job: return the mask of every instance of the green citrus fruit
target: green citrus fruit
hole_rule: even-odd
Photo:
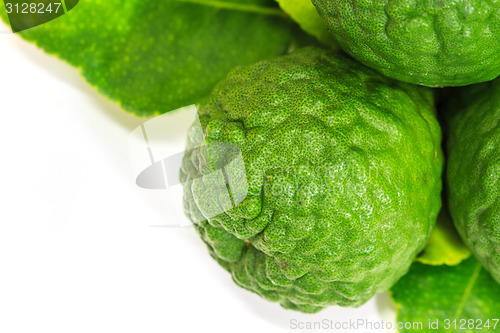
[[[312,0],[327,27],[344,50],[363,63],[390,77],[406,82],[434,87],[441,86],[461,86],[491,80],[500,75],[500,2],[488,0],[390,0],[368,1],[364,0]]]
[[[386,291],[406,272],[418,253],[426,244],[440,208],[442,153],[440,149],[441,131],[434,114],[432,90],[394,81],[340,53],[307,47],[288,55],[234,70],[215,89],[208,100],[199,106],[198,111],[207,147],[196,149],[200,135],[190,135],[181,173],[185,194],[185,209],[214,258],[229,271],[237,284],[285,307],[305,312],[315,312],[329,305],[360,306],[379,291]],[[240,148],[248,192],[242,202],[216,216],[203,216],[207,203],[216,205],[220,193],[210,186],[199,189],[201,175],[209,175],[234,159],[210,148],[218,143],[229,143]],[[226,169],[226,179],[242,179],[241,171]],[[227,186],[229,193],[239,186]]]
[[[447,107],[447,112],[449,116],[447,145],[448,151],[447,182],[450,211],[456,226],[463,239],[485,268],[490,271],[493,277],[500,283],[500,78],[494,81],[471,87],[465,87],[456,91]]]

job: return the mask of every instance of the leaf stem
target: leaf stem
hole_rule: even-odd
[[[281,16],[279,17],[289,18],[281,9],[277,8],[268,8],[255,5],[244,4],[232,3],[223,1],[211,0],[175,0],[179,2],[184,2],[196,4],[222,9],[246,12],[259,14],[266,15]]]

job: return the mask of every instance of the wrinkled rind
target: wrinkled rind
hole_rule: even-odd
[[[406,82],[433,87],[446,86],[460,86],[492,80],[500,75],[500,2],[491,0],[444,0],[440,1],[390,0],[375,1],[355,0],[312,0],[328,28],[342,49],[364,64],[377,70],[386,76]]]
[[[460,234],[473,253],[498,282],[500,282],[500,78],[492,82],[472,87],[463,88],[456,92],[448,106],[449,124],[449,134],[447,145],[449,157],[447,171],[447,179],[449,198],[449,208],[455,224]]]
[[[213,257],[230,272],[237,284],[285,307],[304,312],[316,312],[329,305],[360,306],[377,292],[388,290],[407,270],[417,254],[426,244],[440,208],[441,172],[443,160],[440,148],[441,132],[433,112],[433,96],[430,90],[393,81],[341,54],[308,47],[288,55],[234,70],[216,88],[208,101],[200,105],[198,111],[207,142],[233,142],[241,148],[248,182],[248,196],[243,202],[225,213],[196,224],[202,238],[208,246]],[[186,184],[193,178],[202,153],[194,148],[186,154],[180,176]],[[197,215],[191,187],[185,185],[185,204],[187,216]],[[187,147],[193,147],[196,140],[189,138]]]

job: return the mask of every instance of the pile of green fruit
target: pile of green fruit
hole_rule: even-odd
[[[468,85],[493,79],[500,75],[500,3],[388,1],[350,1],[314,0],[315,4],[326,25],[345,53],[312,47],[303,48],[286,55],[233,70],[197,108],[207,143],[224,142],[236,144],[241,149],[249,187],[246,199],[216,217],[207,216],[195,225],[212,256],[230,273],[237,284],[287,308],[307,312],[316,312],[330,305],[355,306],[363,304],[377,292],[387,291],[403,276],[428,243],[440,212],[443,168],[442,136],[436,108],[439,93],[449,93],[441,101],[443,123],[447,132],[447,164],[446,177],[448,204],[452,218],[463,240],[493,277],[500,283],[500,80],[457,91],[434,91],[427,87]],[[191,217],[199,202],[217,200],[211,193],[197,192],[192,180],[215,171],[216,157],[210,156],[210,149],[194,148],[190,140],[182,171],[187,213]]]
[[[240,286],[289,309],[312,313],[332,305],[359,306],[379,292],[389,291],[398,305],[398,320],[466,320],[466,328],[452,327],[447,331],[500,330],[494,320],[500,317],[500,82],[500,40],[500,1],[486,0],[278,0],[279,5],[269,0],[179,1],[134,0],[122,7],[120,1],[88,0],[60,19],[23,32],[22,36],[81,69],[88,81],[128,110],[144,117],[197,102],[202,133],[191,130],[181,172],[185,198],[185,210],[212,256]],[[244,170],[226,170],[227,189],[233,205],[219,214],[204,214],[202,207],[218,204],[220,193],[206,186],[201,190],[196,184],[231,161],[236,147],[244,163]],[[235,201],[231,178],[244,183],[245,199]],[[107,27],[103,30],[86,23],[90,16]],[[224,142],[232,149],[214,149]]]

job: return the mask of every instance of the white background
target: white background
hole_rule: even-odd
[[[45,53],[11,33],[0,33],[0,108],[1,112],[0,149],[0,333],[45,333],[177,332],[214,331],[225,332],[300,331],[290,329],[292,318],[302,323],[324,320],[338,322],[361,319],[377,322],[395,320],[394,310],[387,294],[379,295],[359,309],[332,307],[314,315],[307,315],[285,310],[277,304],[267,302],[235,285],[228,274],[211,259],[205,247],[191,226],[171,227],[189,223],[172,205],[165,193],[141,189],[135,185],[128,152],[128,134],[144,121],[125,112],[116,104],[107,100],[87,84],[76,69]],[[393,330],[336,330],[330,327],[321,332],[389,332]]]

